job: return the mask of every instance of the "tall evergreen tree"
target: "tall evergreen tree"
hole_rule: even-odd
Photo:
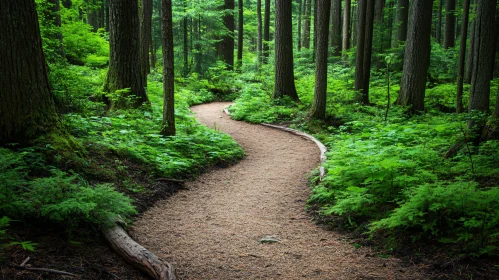
[[[303,25],[302,42],[302,47],[308,49],[310,48],[311,24],[311,22],[312,0],[305,0],[304,13]]]
[[[172,0],[162,0],[162,40],[163,44],[162,48],[164,69],[163,74],[164,83],[163,87],[164,93],[163,118],[161,134],[165,136],[172,136],[176,134],[175,120],[174,115],[174,55],[173,32]]]
[[[142,68],[140,58],[139,29],[138,2],[135,0],[109,0],[110,10],[110,57],[108,74],[104,86],[104,92],[113,93],[119,90],[123,90],[117,98],[106,98],[107,103],[113,108],[134,107],[138,107],[145,103],[149,102],[144,86],[144,81]],[[131,98],[131,102],[127,101]]]
[[[42,47],[38,17],[34,0],[1,0],[0,5],[0,129],[0,145],[11,143],[29,144],[39,136],[57,129],[59,121],[47,74],[47,68]]]
[[[355,81],[355,90],[360,91],[359,101],[365,105],[369,104],[369,86],[371,62],[372,46],[374,22],[374,11],[375,5],[374,1],[368,0],[359,0],[358,10],[357,53],[356,58]]]
[[[321,0],[317,2],[317,24],[314,29],[316,34],[313,36],[317,38],[316,53],[316,69],[315,86],[313,103],[309,114],[311,118],[320,119],[325,119],[326,115],[326,101],[327,79],[327,70],[328,48],[329,18],[330,16],[331,0]]]
[[[150,72],[149,53],[150,47],[152,43],[152,17],[153,9],[152,0],[142,0],[142,3],[140,13],[140,41],[141,61],[141,65],[143,73],[144,83],[145,87],[147,84],[147,76]]]
[[[346,51],[350,49],[350,37],[351,11],[351,0],[345,0],[344,10],[343,17],[343,28],[342,37],[343,35],[342,42],[342,50],[345,54],[347,52]]]
[[[283,96],[288,96],[294,100],[299,101],[294,81],[293,51],[292,42],[292,2],[288,0],[276,0],[275,3],[275,73],[273,99],[285,97]]]
[[[456,16],[455,18],[456,1],[454,0],[446,0],[446,18],[445,25],[444,44],[444,48],[451,48],[455,46],[455,29]]]
[[[234,68],[234,29],[235,25],[234,14],[233,14],[235,6],[234,4],[234,0],[224,0],[224,5],[220,7],[224,11],[223,20],[224,25],[228,31],[228,32],[221,37],[221,41],[217,43],[217,51],[218,55],[226,64],[228,69],[231,70]]]
[[[463,18],[461,31],[461,35],[460,50],[458,64],[458,71],[456,103],[456,113],[461,113],[464,111],[462,99],[463,97],[464,70],[465,65],[466,47],[467,36],[468,30],[469,16],[470,0],[464,0],[463,9]]]
[[[430,59],[430,45],[432,10],[433,0],[414,0],[411,5],[410,12],[411,17],[410,22],[404,58],[402,78],[401,83],[399,96],[396,103],[400,105],[409,107],[409,113],[415,113],[424,110],[424,103],[426,84],[426,80]]]
[[[330,19],[331,23],[330,44],[330,46],[334,48],[333,54],[336,56],[340,56],[342,51],[342,41],[341,43],[342,35],[342,19],[341,15],[342,9],[341,0],[332,0],[331,15]]]

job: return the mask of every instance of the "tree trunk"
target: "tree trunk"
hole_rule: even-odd
[[[238,48],[237,53],[238,67],[240,68],[242,65],[243,45],[243,0],[238,0]]]
[[[356,56],[355,79],[354,85],[356,91],[362,91],[364,83],[364,73],[363,69],[364,65],[364,51],[365,45],[364,41],[365,39],[366,21],[366,16],[367,2],[372,0],[358,0],[357,13],[357,43]]]
[[[361,103],[364,105],[370,105],[369,96],[370,72],[371,68],[372,44],[373,40],[374,24],[374,13],[375,5],[374,1],[367,0],[366,15],[365,25],[366,23],[365,31],[363,61],[363,77],[362,96]]]
[[[122,92],[115,98],[105,98],[111,109],[126,108],[136,108],[149,101],[145,91],[143,74],[140,59],[138,2],[135,0],[110,0],[110,32],[109,36],[110,44],[110,58],[108,74],[104,86],[104,91],[111,94],[118,90],[131,89]]]
[[[153,279],[158,280],[173,280],[177,279],[173,268],[170,264],[162,262],[158,257],[136,242],[128,235],[124,229],[113,221],[111,226],[103,226],[101,231],[106,239],[114,250],[125,260],[132,265],[146,274]]]
[[[395,36],[392,42],[392,47],[394,48],[399,46],[400,42],[405,42],[407,37],[408,20],[409,4],[409,0],[399,0],[397,3],[397,12],[395,20],[395,27],[396,29]]]
[[[176,134],[174,108],[174,55],[173,32],[172,0],[162,0],[162,40],[163,44],[162,48],[164,69],[163,74],[164,85],[163,86],[164,93],[163,116],[161,134],[165,136],[173,136]]]
[[[440,0],[439,3],[438,20],[436,30],[436,38],[438,43],[441,44],[442,32],[442,16],[443,4],[443,0]]]
[[[270,0],[265,0],[264,15],[264,32],[263,45],[263,49],[264,63],[268,63],[268,58],[270,54]]]
[[[276,0],[275,3],[275,76],[273,98],[276,99],[288,96],[294,100],[299,101],[295,86],[294,79],[293,53],[292,42],[292,2],[288,0]]]
[[[327,81],[328,38],[329,28],[329,21],[331,6],[331,0],[320,0],[317,2],[318,6],[317,11],[318,11],[314,37],[317,37],[316,54],[316,68],[315,87],[313,103],[309,114],[311,118],[324,120],[326,116],[326,103]]]
[[[228,31],[228,33],[222,36],[221,41],[217,45],[217,51],[220,58],[226,63],[227,69],[232,70],[234,69],[234,30],[235,24],[233,10],[234,12],[234,0],[224,0],[224,5],[221,7],[224,12],[223,21],[224,25]]]
[[[470,0],[464,0],[463,9],[463,18],[461,32],[460,51],[459,55],[458,70],[457,88],[456,103],[456,113],[461,113],[464,111],[462,99],[463,95],[464,68],[465,62],[466,48],[467,34],[469,18],[469,14]]]
[[[198,17],[196,24],[195,22],[195,31],[194,31],[197,35],[197,40],[194,46],[195,50],[196,50],[195,61],[195,72],[199,74],[202,74],[202,62],[201,43],[200,45],[201,39],[201,18],[199,14]]]
[[[386,0],[376,0],[375,5],[375,13],[374,18],[375,22],[381,23],[383,20],[383,12],[386,2]]]
[[[185,0],[183,2],[184,17],[183,18],[183,76],[187,78],[189,71],[189,63],[188,65],[189,58],[188,43],[189,45],[188,38],[188,18],[186,14],[187,12],[187,1]]]
[[[305,0],[305,10],[303,26],[303,30],[302,47],[308,49],[310,48],[310,42],[311,22],[312,1],[313,0]]]
[[[0,100],[0,145],[12,143],[30,144],[40,135],[52,132],[59,125],[59,121],[47,74],[47,68],[43,52],[38,17],[35,6],[35,0],[1,0],[0,5]]]
[[[299,5],[298,16],[297,35],[297,50],[300,51],[301,51],[302,29],[301,31],[302,25],[302,21],[303,5],[303,1],[301,0],[297,0]]]
[[[257,0],[257,29],[258,27],[257,34],[257,52],[258,64],[259,66],[262,58],[262,33],[262,17],[261,4],[261,0]]]
[[[409,107],[409,113],[415,113],[424,110],[424,103],[426,83],[426,79],[429,66],[430,56],[430,45],[432,10],[433,1],[425,0],[414,0],[411,5],[411,23],[409,29],[404,58],[403,71],[399,95],[396,104]]]
[[[141,51],[141,65],[143,73],[144,82],[144,86],[147,86],[147,76],[150,72],[149,55],[149,50],[152,43],[152,15],[153,11],[152,0],[142,0],[142,6],[140,16],[140,25],[141,29],[140,34],[141,39],[140,43]]]
[[[150,47],[151,56],[150,57],[150,67],[153,69],[155,69],[156,65],[156,59],[157,61],[156,54],[156,49],[155,49],[153,44],[151,44]]]
[[[110,28],[110,24],[109,11],[109,0],[104,0],[105,18],[105,28],[106,32],[109,32]]]
[[[499,140],[499,88],[498,86],[498,91],[496,97],[496,103],[494,112],[492,116],[487,123],[482,133],[482,138],[486,140]]]
[[[313,12],[314,24],[314,31],[317,25],[317,0],[313,0],[314,6]],[[312,34],[310,35],[314,35],[313,38],[313,42],[312,51],[313,49],[312,56],[312,61],[315,61],[315,57],[316,39],[315,34],[310,33]],[[330,12],[329,10],[328,12]]]
[[[345,3],[343,17],[343,29],[342,36],[343,34],[342,46],[342,50],[346,55],[346,53],[350,48],[350,18],[351,4],[351,0],[345,0]]]
[[[473,18],[471,26],[470,39],[468,55],[466,63],[466,65],[465,80],[464,78],[465,83],[470,84],[471,82],[473,64],[474,64],[473,58],[475,57],[473,56],[474,50],[474,45],[476,33],[475,31],[476,21],[475,17],[470,17]],[[473,15],[476,15],[477,10],[477,6],[476,3],[473,7]]]
[[[473,52],[469,55],[473,55],[472,76],[471,83],[469,109],[470,112],[477,111],[488,113],[490,108],[490,74],[492,65],[491,61],[494,57],[494,53],[495,42],[493,34],[495,27],[495,17],[496,1],[490,0],[478,2],[476,19],[475,20],[476,36],[474,41]]]
[[[333,55],[340,56],[342,51],[342,41],[341,43],[342,35],[342,31],[341,4],[341,0],[332,0],[331,17],[331,25],[330,42],[330,46],[334,48]]]
[[[446,3],[446,21],[445,26],[444,43],[444,47],[445,49],[454,47],[455,45],[455,29],[456,23],[455,25],[456,17],[455,18],[456,1],[454,0],[447,0]]]

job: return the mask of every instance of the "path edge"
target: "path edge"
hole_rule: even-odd
[[[320,175],[319,180],[322,181],[324,176],[325,176],[325,169],[323,165],[326,161],[327,159],[326,155],[327,149],[325,145],[310,134],[294,129],[282,126],[265,123],[260,123],[260,125],[271,128],[287,132],[301,137],[311,141],[315,143],[316,144],[320,151],[320,160],[319,171]],[[229,111],[228,106],[223,109],[223,111],[230,117],[232,116],[231,115]]]

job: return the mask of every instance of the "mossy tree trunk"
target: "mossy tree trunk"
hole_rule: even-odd
[[[147,76],[150,72],[149,53],[150,47],[152,43],[152,17],[153,9],[152,0],[142,0],[140,15],[140,43],[141,63],[142,73],[144,81],[144,86],[147,86]]]
[[[288,0],[276,0],[275,15],[275,76],[273,98],[275,99],[285,97],[283,96],[288,96],[294,100],[299,101],[294,81],[293,49],[292,42],[292,2]]]
[[[424,104],[427,74],[430,60],[430,42],[431,30],[432,10],[433,0],[414,0],[411,5],[411,9],[410,13],[411,17],[404,58],[402,78],[401,83],[399,96],[396,102],[399,105],[409,107],[409,113],[415,113],[424,110]]]
[[[112,95],[119,89],[121,92],[105,99],[111,109],[124,108],[136,108],[145,103],[149,103],[144,86],[144,80],[140,57],[138,1],[136,0],[109,0],[110,16],[110,58],[108,74],[104,86],[104,91]]]
[[[174,56],[173,33],[172,0],[162,0],[162,25],[163,57],[164,70],[163,71],[164,86],[163,87],[164,91],[163,120],[161,134],[165,136],[172,136],[176,134],[174,111]]]
[[[0,146],[9,143],[30,144],[39,136],[57,129],[59,121],[47,74],[47,68],[43,52],[38,18],[34,0],[1,0],[0,5],[0,129]]]
[[[329,19],[330,15],[331,0],[321,0],[317,2],[318,7],[317,12],[317,18],[314,37],[317,37],[316,46],[316,70],[315,85],[314,98],[310,113],[310,117],[312,118],[324,120],[326,116],[326,102],[327,80],[327,70],[328,48]]]

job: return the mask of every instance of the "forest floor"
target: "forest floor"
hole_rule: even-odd
[[[355,248],[350,240],[342,234],[324,229],[316,225],[304,209],[309,191],[306,175],[319,164],[319,150],[314,143],[288,133],[265,127],[232,120],[222,112],[227,103],[211,103],[192,108],[200,122],[215,128],[232,136],[246,150],[246,158],[239,163],[228,168],[213,170],[203,175],[197,180],[187,184],[187,189],[179,192],[168,199],[160,202],[144,213],[136,222],[131,234],[142,244],[160,257],[176,266],[179,279],[427,279],[431,277],[422,265],[409,265],[394,257],[380,257],[369,247]]]
[[[314,143],[291,134],[262,126],[232,120],[222,110],[230,103],[211,103],[191,108],[200,122],[232,136],[245,149],[246,157],[237,164],[226,168],[213,168],[165,200],[161,200],[138,217],[130,233],[136,240],[164,260],[173,264],[180,279],[384,279],[472,279],[495,279],[499,279],[487,269],[497,264],[493,261],[455,266],[455,262],[444,260],[440,255],[431,253],[431,258],[412,254],[395,256],[378,251],[370,246],[361,246],[359,241],[347,234],[328,230],[313,221],[314,217],[305,211],[305,206],[309,194],[308,173],[319,165],[319,150]],[[22,240],[32,240],[39,243],[34,253],[13,248],[9,249],[7,262],[0,266],[0,279],[76,279],[71,277],[50,273],[14,269],[9,265],[18,265],[29,256],[32,267],[50,268],[70,272],[78,275],[77,279],[147,279],[112,252],[102,239],[92,232],[77,231],[70,237],[58,228],[38,229],[29,228],[20,232]],[[170,192],[179,187],[166,185],[162,187]],[[477,277],[477,268],[485,272]],[[434,263],[427,259],[438,259]],[[149,205],[140,208],[146,209]]]

